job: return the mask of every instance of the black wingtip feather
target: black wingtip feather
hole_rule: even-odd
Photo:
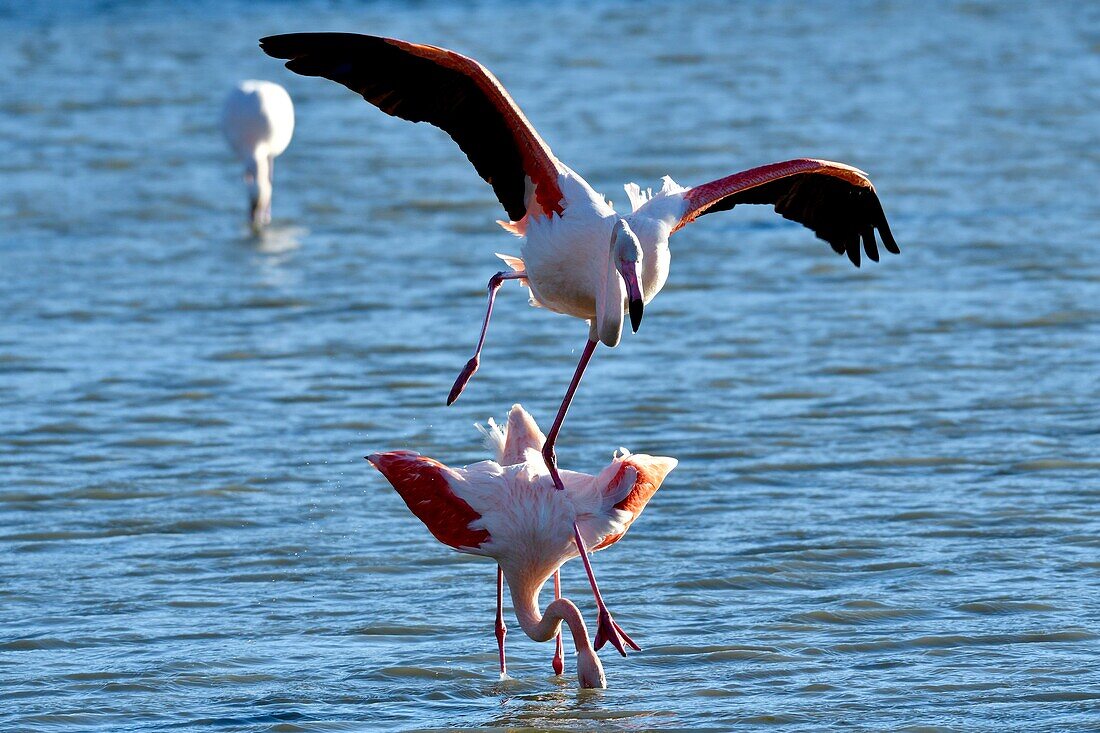
[[[883,209],[881,203],[876,196],[874,200],[876,210],[875,215],[876,220],[875,225],[878,230],[884,246],[888,251],[895,255],[900,254],[900,249],[893,236]]]
[[[259,42],[261,50],[273,58],[286,59],[294,59],[302,55],[322,53],[341,55],[349,53],[362,52],[363,49],[383,44],[385,39],[373,36],[344,33],[315,33],[306,32],[272,35],[261,38]]]
[[[886,249],[893,254],[900,254],[900,249],[893,237],[884,217],[879,227],[880,236]]]
[[[295,53],[288,51],[288,41],[293,37],[302,34],[283,34],[264,37],[259,40],[259,47],[268,55],[274,58],[287,59],[292,58]]]
[[[868,257],[873,261],[877,263],[880,259],[875,237],[873,226],[868,226],[863,229],[861,236],[864,249]]]

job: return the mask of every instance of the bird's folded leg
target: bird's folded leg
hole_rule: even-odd
[[[574,521],[574,538],[591,585],[599,612],[596,632],[594,640],[594,647],[597,651],[609,641],[622,656],[626,657],[626,647],[628,646],[636,651],[641,651],[640,646],[633,641],[615,622],[603,601],[588,556],[588,552],[578,527]]]
[[[498,272],[488,282],[488,304],[479,339],[473,356],[466,364],[456,380],[449,394],[447,401],[448,406],[454,403],[462,393],[466,385],[479,368],[481,351],[486,337],[487,329],[493,309],[497,292],[505,280],[521,279],[527,276],[522,272]]]

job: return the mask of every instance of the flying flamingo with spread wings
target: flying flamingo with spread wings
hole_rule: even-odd
[[[496,78],[477,61],[445,49],[381,37],[336,33],[300,33],[262,38],[261,48],[298,74],[323,77],[343,84],[386,113],[412,122],[427,122],[449,133],[497,195],[509,219],[498,223],[523,240],[521,258],[501,256],[511,270],[495,274],[488,283],[488,306],[475,352],[455,382],[447,401],[453,404],[477,369],[497,290],[505,280],[516,279],[529,286],[532,304],[588,321],[589,337],[541,452],[557,489],[564,488],[556,464],[554,445],[582,376],[599,342],[613,348],[620,342],[625,313],[636,333],[646,304],[663,288],[669,271],[669,236],[702,215],[731,209],[740,204],[771,204],[780,215],[804,225],[859,267],[862,249],[871,260],[879,260],[876,231],[888,252],[899,253],[874,187],[863,172],[848,165],[815,159],[798,159],[765,165],[686,189],[666,176],[656,194],[627,183],[632,212],[621,216],[575,172],[558,160]],[[607,639],[625,656],[624,641],[636,649],[611,618],[591,571],[589,577],[599,610],[597,649]],[[584,555],[580,530],[573,534]]]
[[[562,470],[565,490],[557,491],[540,454],[545,438],[533,419],[520,405],[514,405],[503,428],[492,423],[483,431],[496,458],[457,470],[408,450],[368,455],[367,459],[387,478],[413,512],[439,541],[461,552],[491,557],[498,562],[496,631],[501,677],[507,676],[503,611],[503,582],[506,577],[516,617],[525,633],[538,642],[558,637],[553,668],[558,675],[564,671],[560,631],[562,622],[568,625],[574,640],[578,678],[583,688],[605,688],[604,670],[590,643],[586,626],[575,604],[560,595],[559,568],[579,553],[573,534],[576,526],[592,551],[600,550],[620,540],[677,463],[673,458],[626,453],[616,454],[608,465],[596,475]],[[553,574],[555,598],[541,614],[538,605],[539,591]]]

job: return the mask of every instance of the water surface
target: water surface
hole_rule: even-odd
[[[1080,729],[1100,726],[1100,427],[1100,212],[1095,195],[1100,163],[1100,12],[1085,3],[603,3],[361,4],[322,2],[1,5],[0,17],[0,431],[0,729],[371,731],[446,728],[609,730]],[[411,448],[458,465],[486,457],[472,424],[521,402],[545,422],[552,417],[587,333],[581,323],[528,308],[520,287],[503,289],[479,374],[454,408],[442,402],[475,341],[496,251],[516,252],[491,192],[442,132],[385,117],[336,84],[295,77],[255,48],[260,35],[297,30],[357,30],[446,45],[477,57],[497,72],[557,154],[623,208],[625,180],[652,186],[666,173],[689,185],[765,162],[806,155],[848,161],[873,175],[904,253],[857,271],[802,229],[759,207],[705,218],[675,236],[672,278],[637,334],[594,359],[558,447],[563,466],[592,472],[620,445],[682,461],[626,539],[595,559],[612,611],[646,650],[627,659],[604,653],[610,689],[583,693],[550,675],[551,647],[510,635],[512,683],[496,677],[492,565],[441,548],[361,457],[370,451]],[[282,82],[298,104],[298,133],[280,162],[272,231],[256,242],[244,232],[245,192],[215,125],[223,93],[246,76]],[[579,564],[566,567],[565,590],[590,618],[594,609]]]

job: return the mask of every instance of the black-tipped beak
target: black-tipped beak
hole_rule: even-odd
[[[619,272],[624,282],[632,331],[636,333],[639,329],[642,318],[644,307],[643,293],[639,283],[639,268],[636,261],[622,261],[619,266]]]
[[[641,299],[632,299],[629,303],[629,315],[633,334],[638,332],[643,316],[644,304]]]

